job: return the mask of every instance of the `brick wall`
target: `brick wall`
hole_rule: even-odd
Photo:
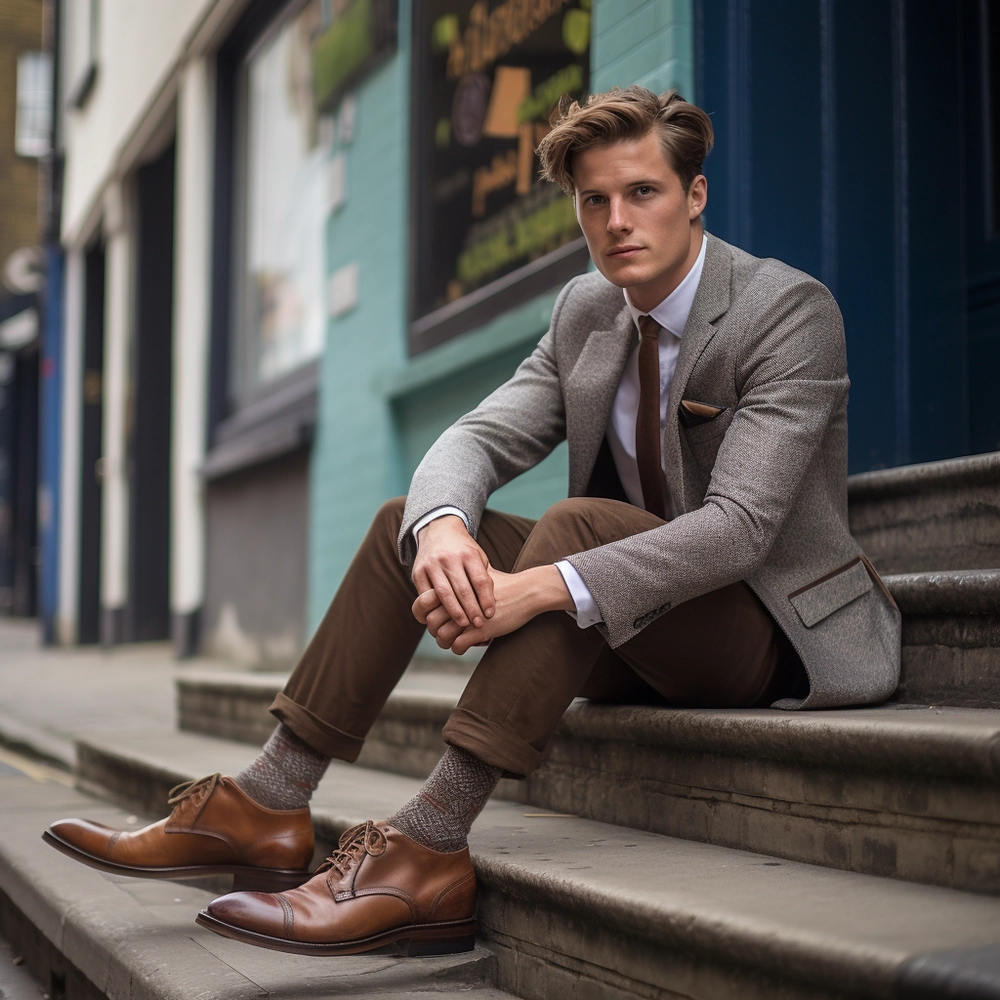
[[[37,208],[38,169],[36,160],[17,156],[14,151],[16,102],[17,59],[22,52],[40,50],[42,43],[42,0],[4,0],[0,5],[0,268],[12,251],[20,247],[37,243],[39,238]]]

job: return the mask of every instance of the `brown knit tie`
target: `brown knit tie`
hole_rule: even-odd
[[[660,381],[658,337],[661,327],[651,316],[645,315],[639,318],[640,343],[638,361],[640,393],[636,424],[636,456],[645,509],[666,521],[665,502],[661,463],[660,409]]]

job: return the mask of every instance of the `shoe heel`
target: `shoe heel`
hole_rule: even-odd
[[[308,871],[298,872],[264,871],[243,871],[234,874],[232,892],[249,891],[275,893],[297,888],[310,878],[312,873]]]
[[[464,934],[460,933],[445,937],[416,937],[399,941],[397,954],[404,957],[425,957],[460,953],[472,951],[475,947],[476,940],[474,929],[470,933]]]

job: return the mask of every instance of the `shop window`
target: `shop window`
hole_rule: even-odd
[[[242,175],[237,202],[237,236],[243,252],[242,266],[237,268],[239,291],[233,373],[237,396],[306,364],[322,353],[327,315],[325,232],[328,213],[332,115],[346,91],[395,45],[396,0],[311,0],[288,4],[248,49],[240,77],[238,162]]]
[[[36,158],[48,155],[51,149],[51,109],[52,65],[50,54],[42,52],[30,52],[20,55],[17,65],[17,81],[15,143],[15,151],[19,156]]]
[[[535,148],[548,129],[550,116],[563,93],[577,97],[587,92],[589,79],[590,0],[428,0],[414,6],[413,193],[415,237],[412,265],[410,349],[414,354],[464,331],[586,269],[587,256],[572,202],[557,186],[539,180]]]
[[[398,0],[251,0],[216,54],[216,125],[212,273],[212,332],[209,397],[210,452],[201,471],[210,480],[310,445],[316,418],[318,362],[324,343],[332,296],[326,269],[326,232],[331,210],[333,118],[353,87],[396,47]]]
[[[244,113],[243,253],[236,351],[239,363],[235,371],[238,391],[272,380],[316,357],[321,351],[325,326],[324,308],[325,229],[324,166],[327,155],[313,93],[311,43],[321,30],[321,2],[315,0],[272,30],[248,55],[242,82]]]

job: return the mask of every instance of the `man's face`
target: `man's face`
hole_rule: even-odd
[[[700,174],[685,193],[681,180],[667,159],[657,134],[651,132],[642,139],[586,148],[575,155],[573,163],[577,216],[596,267],[611,283],[627,289],[636,308],[649,311],[674,290],[696,260],[701,246],[701,215],[707,199],[707,180]]]

